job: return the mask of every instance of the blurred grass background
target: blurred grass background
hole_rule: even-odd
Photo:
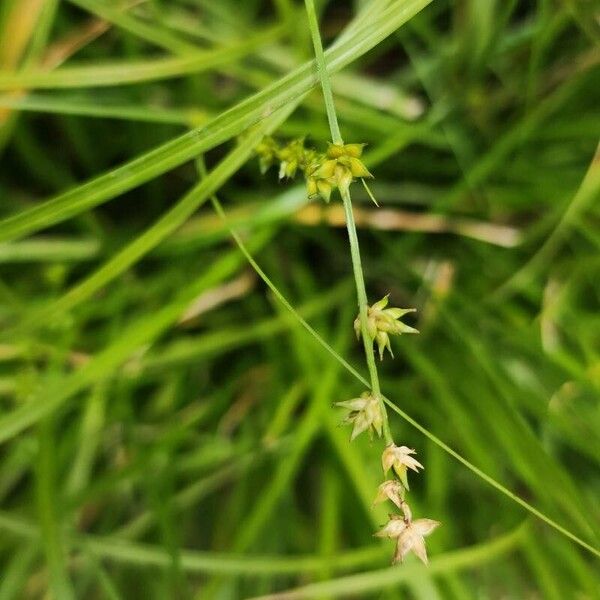
[[[0,7],[0,441],[0,598],[248,598],[296,588],[276,598],[538,598],[562,600],[600,598],[599,559],[542,523],[483,481],[395,413],[390,416],[395,439],[417,450],[427,469],[410,486],[414,513],[444,522],[428,540],[430,569],[411,561],[390,569],[391,543],[371,538],[386,512],[370,506],[380,477],[380,444],[359,438],[352,444],[332,403],[358,395],[364,388],[305,332],[258,278],[208,201],[217,192],[230,221],[278,289],[334,348],[362,373],[364,360],[352,330],[356,304],[341,204],[308,203],[302,183],[279,184],[273,171],[261,177],[252,149],[266,132],[285,138],[304,136],[323,149],[329,137],[303,5],[292,0],[144,0],[4,0]],[[417,306],[419,335],[392,340],[396,359],[381,363],[382,389],[394,403],[476,466],[595,548],[600,548],[599,262],[600,6],[592,0],[320,1],[324,42],[337,45],[329,56],[343,138],[369,144],[364,155],[381,208],[374,207],[359,185],[353,189],[368,292],[373,301],[390,292],[394,306]],[[205,159],[209,174],[200,179],[192,158]]]

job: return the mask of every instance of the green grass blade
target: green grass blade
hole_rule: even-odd
[[[254,123],[271,115],[274,111],[303,94],[317,84],[318,79],[312,68],[312,60],[277,82],[215,118],[204,126],[177,138],[125,164],[41,204],[0,221],[0,241],[15,239],[66,220],[117,196],[179,165],[237,135]],[[409,0],[405,2],[396,2],[367,27],[358,30],[353,39],[329,49],[326,53],[328,72],[334,73],[366,53],[428,4],[432,0]]]
[[[8,91],[26,89],[51,89],[88,88],[134,84],[154,81],[194,74],[209,70],[239,59],[250,53],[259,47],[275,40],[281,35],[282,28],[278,26],[254,36],[240,43],[202,52],[198,50],[193,56],[170,58],[161,58],[152,60],[132,62],[122,61],[111,64],[70,67],[63,67],[50,71],[23,70],[15,73],[0,72],[0,91]]]
[[[251,600],[302,600],[311,598],[332,597],[349,598],[394,587],[402,583],[407,583],[425,574],[436,575],[479,566],[496,559],[503,554],[512,551],[520,544],[525,530],[523,525],[516,529],[490,542],[469,548],[448,553],[434,558],[428,567],[415,563],[404,565],[400,568],[395,566],[308,585],[296,589],[265,596],[256,597]]]
[[[276,129],[287,117],[294,108],[296,103],[291,103],[264,121],[254,130],[250,132],[246,139],[228,154],[209,175],[186,195],[169,211],[154,224],[82,282],[78,284],[56,301],[28,318],[24,324],[25,327],[35,326],[48,321],[58,314],[69,310],[95,293],[142,258],[189,218],[208,197],[215,192],[248,160],[254,148],[263,137]]]

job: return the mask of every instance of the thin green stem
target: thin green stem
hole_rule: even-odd
[[[317,65],[318,72],[324,97],[325,105],[333,143],[343,145],[343,140],[341,135],[336,112],[323,49],[319,28],[318,21],[313,0],[305,0],[305,4],[308,17],[309,26],[313,43]]]
[[[384,397],[384,400],[390,408],[429,439],[487,483],[517,503],[542,521],[596,556],[600,557],[600,551],[571,532],[550,518],[503,485],[474,465],[428,430],[388,399]]]
[[[350,245],[353,269],[358,300],[359,314],[362,338],[371,382],[371,388],[375,397],[379,398],[382,407],[384,436],[387,445],[393,442],[389,426],[386,409],[381,396],[380,386],[372,342],[368,332],[368,302],[362,267],[361,256],[349,189],[341,190]]]
[[[379,399],[383,418],[383,431],[386,444],[393,443],[386,408],[382,400],[380,386],[371,337],[368,332],[368,303],[362,267],[359,244],[349,188],[340,188],[345,212],[345,216],[351,252],[353,270],[357,294],[361,332],[370,379],[372,392]],[[332,139],[335,144],[344,144],[340,131],[324,55],[320,33],[314,4],[314,0],[305,0],[307,14],[314,47],[319,76],[324,98]]]

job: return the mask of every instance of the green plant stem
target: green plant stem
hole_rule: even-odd
[[[372,342],[368,332],[368,303],[362,267],[358,237],[354,217],[350,193],[348,188],[340,189],[345,212],[345,217],[351,252],[353,270],[357,294],[361,332],[370,379],[372,392],[379,400],[383,417],[383,431],[386,444],[393,444],[386,408],[381,396],[380,386]],[[307,14],[314,47],[319,77],[323,93],[333,143],[342,145],[343,143],[336,112],[329,77],[326,66],[323,48],[314,4],[314,0],[305,0]]]
[[[331,130],[332,140],[334,144],[343,144],[343,140],[341,135],[334,103],[332,91],[327,70],[317,17],[314,4],[314,0],[305,0],[305,3],[311,35],[314,47],[318,73],[323,93],[330,130]]]
[[[353,269],[358,300],[360,325],[362,337],[373,394],[379,399],[382,407],[384,439],[388,445],[393,442],[388,422],[387,411],[382,399],[372,342],[368,332],[368,302],[362,267],[360,251],[357,233],[349,190],[345,189],[342,194],[346,222],[350,245]]]

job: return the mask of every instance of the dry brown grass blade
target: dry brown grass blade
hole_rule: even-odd
[[[415,213],[393,209],[381,209],[375,210],[360,208],[355,208],[355,215],[357,227],[369,228],[387,231],[410,231],[430,233],[451,233],[475,239],[498,246],[510,248],[518,245],[522,239],[521,231],[514,227],[466,218],[451,217],[440,215]],[[295,216],[295,220],[303,224],[312,226],[324,223],[336,227],[345,226],[343,209],[341,205],[320,206],[316,204],[311,204],[298,211]]]
[[[205,292],[192,302],[180,319],[178,325],[185,327],[195,324],[199,316],[231,300],[245,296],[254,286],[256,278],[251,272],[246,272],[229,282],[211,289]]]
[[[42,69],[50,70],[59,66],[81,49],[96,39],[108,30],[112,26],[109,22],[99,19],[93,18],[74,31],[55,43],[50,45],[41,62]]]

